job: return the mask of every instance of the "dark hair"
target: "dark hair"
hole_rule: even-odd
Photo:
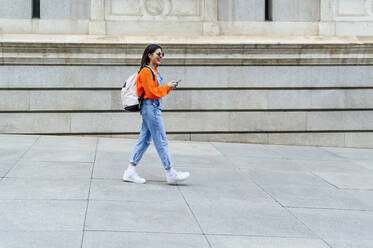
[[[158,49],[161,49],[163,51],[162,47],[156,44],[151,44],[147,46],[144,51],[141,62],[140,69],[144,66],[149,64],[150,60],[149,56],[147,55],[152,54]]]

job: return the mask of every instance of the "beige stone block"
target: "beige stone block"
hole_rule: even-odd
[[[206,22],[204,23],[203,24],[203,33],[204,35],[215,36],[220,34],[220,27],[218,23],[219,22]]]
[[[346,96],[345,107],[348,108],[373,108],[373,90],[369,89],[354,89],[352,90],[348,90],[345,92]]]
[[[348,111],[344,112],[344,130],[372,130],[373,128],[373,111]]]
[[[358,22],[354,21],[356,22],[336,22],[336,35],[339,36],[346,36],[350,35],[359,36],[372,36],[373,32],[373,23],[371,22],[363,22],[365,21]]]
[[[204,14],[204,19],[205,21],[209,21],[216,22],[218,19],[218,0],[205,0],[204,3],[205,3]],[[186,1],[181,1],[184,2]]]
[[[345,108],[345,90],[312,90],[311,92],[310,90],[311,100],[311,104],[312,108],[321,109],[325,108],[336,109],[341,109]]]
[[[269,139],[268,143],[278,145],[296,145],[317,146],[327,146],[342,147],[345,145],[344,140],[344,133],[269,133],[268,135]]]
[[[88,34],[89,28],[89,21],[87,20],[78,20],[66,19],[64,20],[62,19],[46,20],[41,19],[34,23],[37,25],[33,25],[33,29],[32,32],[34,33],[47,34]]]
[[[361,133],[346,133],[345,136],[346,147],[350,147],[369,148],[373,148],[373,132],[365,132]]]
[[[203,22],[172,21],[157,21],[156,23],[153,21],[106,21],[106,34],[111,35],[166,35],[166,36],[173,35],[181,35],[185,36],[192,35],[203,35]]]
[[[220,22],[220,35],[262,35],[266,36],[281,35],[318,35],[319,31],[319,26],[318,22]]]
[[[76,91],[61,91],[59,90],[55,91],[46,91],[30,91],[30,110],[111,110],[111,91],[89,91],[91,90],[84,91],[80,90]]]
[[[71,132],[80,133],[100,133],[133,132],[139,132],[141,125],[141,117],[139,113],[132,113],[125,112],[121,113],[71,113]]]
[[[334,22],[320,22],[319,25],[319,35],[322,36],[332,36],[336,35],[336,23]]]
[[[340,111],[327,111],[323,112],[308,112],[307,115],[307,131],[326,130],[344,130],[345,127],[344,122],[344,112]]]
[[[106,22],[102,21],[90,21],[89,24],[89,34],[94,35],[105,35],[106,33]]]
[[[1,90],[0,93],[0,111],[6,111],[25,110],[29,110],[30,99],[29,98],[29,92],[25,91],[17,91],[7,90],[5,91]]]
[[[91,0],[91,19],[94,20],[104,20],[105,18],[105,0]]]
[[[307,112],[307,130],[358,130],[372,130],[373,116],[373,111],[328,111],[324,112]]]
[[[2,33],[12,34],[19,33],[31,33],[32,29],[32,19],[1,19],[0,17],[0,28]]]
[[[312,101],[311,97],[312,91],[308,90],[270,90],[272,91],[268,91],[268,100],[267,98],[268,104],[268,108],[273,109],[307,109],[312,108]]]
[[[306,126],[306,112],[229,112],[229,131],[300,131],[305,130]]]
[[[320,20],[323,21],[330,21],[334,20],[334,14],[335,8],[334,2],[336,0],[320,0]]]
[[[264,134],[242,133],[217,133],[213,134],[209,133],[201,134],[196,133],[192,133],[191,136],[191,140],[194,141],[199,141],[220,142],[232,142],[247,143],[264,144],[268,144],[268,134]]]
[[[66,113],[61,113],[57,114],[53,113],[0,113],[0,132],[5,133],[70,133],[70,114]]]

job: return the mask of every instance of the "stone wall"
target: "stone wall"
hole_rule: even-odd
[[[171,139],[226,141],[278,144],[366,147],[373,147],[373,41],[366,38],[317,38],[306,37],[274,39],[233,38],[222,40],[210,38],[179,39],[163,38],[151,40],[147,38],[111,37],[104,36],[90,37],[60,36],[58,40],[53,37],[4,35],[0,43],[0,133],[11,133],[103,135],[135,138],[140,129],[141,119],[140,114],[121,111],[120,89],[125,79],[137,70],[142,51],[148,42],[161,43],[166,53],[164,64],[160,69],[167,81],[174,79],[183,79],[180,88],[165,98],[163,112],[166,128]]]
[[[31,18],[31,0],[0,0],[0,33],[30,33],[87,34],[130,35],[187,35],[191,36],[242,35],[334,35],[342,36],[347,35],[356,35],[369,36],[373,35],[373,0],[269,0],[267,6],[269,10],[267,20],[265,20],[266,1],[262,0],[126,0],[40,0],[40,18]]]

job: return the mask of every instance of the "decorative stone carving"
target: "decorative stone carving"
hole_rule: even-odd
[[[124,20],[179,20],[202,21],[204,18],[204,7],[207,0],[187,0],[189,1],[181,0],[106,0],[105,5],[105,20],[118,20],[116,21]]]
[[[151,16],[155,16],[166,15],[169,13],[165,13],[165,10],[170,8],[170,1],[168,0],[143,0],[143,4],[142,9],[147,14]]]
[[[334,2],[331,6],[335,6],[334,16],[334,20],[339,21],[372,21],[373,19],[373,0],[334,0]]]

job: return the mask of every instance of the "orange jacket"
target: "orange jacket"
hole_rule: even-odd
[[[155,74],[155,79],[153,82],[153,76],[151,70],[148,68],[143,68],[138,75],[136,83],[138,95],[141,96],[145,90],[144,100],[145,99],[157,99],[161,98],[165,96],[170,92],[170,88],[167,84],[160,87],[156,76]],[[157,74],[159,74],[158,70],[153,68],[153,71]]]

